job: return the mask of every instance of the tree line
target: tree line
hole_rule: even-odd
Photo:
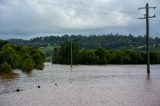
[[[39,49],[33,47],[19,46],[14,45],[7,42],[1,41],[0,42],[0,72],[10,72],[15,69],[21,69],[23,71],[30,71],[34,69],[37,69],[42,70],[44,68],[44,64],[45,58],[44,56]]]
[[[145,51],[121,50],[108,50],[104,48],[90,49],[91,50],[87,49],[80,49],[80,44],[76,42],[73,42],[72,45],[73,59],[72,57],[73,64],[146,64],[147,60],[146,59],[146,53]],[[60,47],[61,48],[58,48],[53,52],[52,63],[65,64],[70,64],[71,60],[71,42],[67,41],[63,43],[62,43]],[[160,52],[151,51],[150,56],[151,64],[160,64]]]
[[[49,45],[56,46],[60,46],[64,41],[72,39],[72,40],[80,42],[80,44],[81,48],[86,49],[95,49],[99,47],[101,47],[105,48],[109,50],[139,50],[143,51],[145,50],[145,46],[146,40],[145,36],[137,36],[137,37],[130,34],[131,35],[123,35],[116,33],[118,34],[114,34],[110,33],[112,34],[102,35],[91,35],[87,36],[79,35],[72,35],[70,36],[66,34],[62,36],[53,36],[39,37],[28,40],[15,39],[11,39],[7,41],[18,45],[38,47],[38,48],[42,47],[46,47]],[[151,36],[150,41],[150,48],[153,50],[160,50],[160,38],[157,37],[153,38]]]

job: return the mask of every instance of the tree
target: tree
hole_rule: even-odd
[[[4,46],[3,46],[0,53],[0,64],[1,64],[5,62],[6,62],[10,65],[12,65],[10,66],[14,69],[18,68],[19,61],[19,57],[16,53],[14,49],[8,44]]]
[[[100,64],[106,64],[107,62],[107,55],[106,57],[107,53],[107,50],[104,48],[99,48],[95,51],[96,57],[97,55],[99,59],[98,62]]]
[[[24,71],[30,71],[34,69],[34,68],[39,69],[41,69],[42,70],[44,66],[45,57],[44,56],[40,50],[36,48],[27,47],[21,46],[17,46],[12,44],[6,43],[1,43],[0,41],[0,46],[2,45],[2,47],[0,47],[0,68],[0,72],[8,72],[13,69],[22,69]]]
[[[95,51],[91,50],[82,50],[80,53],[80,63],[83,64],[97,64],[99,60],[99,58],[100,57],[96,56]]]
[[[33,55],[33,60],[35,64],[35,68],[41,70],[43,70],[44,66],[44,61],[42,56],[38,53]]]
[[[34,69],[35,65],[34,61],[33,61],[31,56],[28,54],[24,54],[24,56],[22,58],[20,66],[20,69],[24,71],[32,71]]]
[[[12,71],[12,69],[10,65],[6,62],[5,62],[1,64],[0,65],[0,73],[8,73]]]
[[[60,54],[60,63],[65,64],[70,64],[71,62],[71,42],[67,41],[65,42],[62,44],[61,43]],[[78,59],[80,47],[78,43],[73,41],[72,44],[72,58],[73,64],[77,64],[78,62],[78,61],[79,57]]]
[[[44,66],[45,57],[44,56],[37,48],[30,48],[29,51],[29,53],[33,60],[35,64],[35,68],[41,70],[43,70]]]
[[[155,53],[156,52],[151,52],[150,55],[151,64],[160,64],[160,53],[159,52]]]

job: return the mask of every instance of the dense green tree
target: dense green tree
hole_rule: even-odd
[[[142,51],[120,50],[113,50],[107,51],[107,50],[103,48],[99,48],[96,50],[88,50],[84,49],[84,50],[78,50],[80,51],[79,53],[77,48],[76,54],[77,53],[78,54],[76,58],[77,58],[76,64],[146,64],[146,53]],[[67,42],[63,43],[60,49],[61,50],[60,53],[59,57],[54,60],[54,63],[69,64],[70,64],[70,54],[71,56],[70,47],[70,43],[65,43]],[[151,64],[160,64],[160,52],[151,52],[150,56]]]
[[[96,56],[95,51],[91,50],[83,50],[80,52],[80,56],[81,64],[98,64],[99,60],[99,58],[100,57]]]
[[[107,50],[104,48],[98,48],[95,52],[96,56],[98,56],[98,64],[107,64],[108,60],[107,59]]]
[[[35,68],[40,69],[38,70],[43,70],[44,66],[45,57],[44,56],[37,48],[30,48],[29,51],[29,53],[33,60],[35,64]]]
[[[138,36],[136,37],[130,34],[129,36],[125,36],[117,33],[117,34],[113,35],[113,34],[103,35],[99,35],[99,36],[95,35],[85,36],[80,35],[76,36],[77,35],[68,36],[70,35],[58,36],[49,36],[36,38],[26,41],[13,40],[9,40],[9,43],[10,42],[21,45],[28,45],[38,47],[53,46],[60,47],[59,55],[53,58],[53,63],[70,64],[71,59],[71,48],[70,41],[66,42],[63,41],[65,41],[72,38],[73,42],[73,64],[146,64],[146,51],[145,36]],[[44,55],[39,54],[35,48],[24,47],[12,45],[9,46],[17,53],[15,53],[19,58],[23,58],[23,54],[29,53],[29,54],[32,58],[35,64],[35,68],[39,67],[38,65],[42,63],[38,61],[44,61]],[[159,64],[160,62],[160,38],[156,37],[157,38],[150,38],[150,50],[151,52],[150,56],[151,64]],[[5,52],[4,54],[1,49],[2,49],[5,44],[0,42],[0,49],[2,53],[0,53],[0,54],[5,56]],[[4,61],[6,61],[10,66],[10,63],[8,63],[8,60],[12,60],[7,58],[8,59],[4,60],[0,60],[0,64],[4,63]],[[80,46],[75,42],[81,42]],[[48,51],[48,53],[51,52],[52,51]],[[98,48],[101,47],[103,48]]]
[[[42,55],[41,55],[38,53],[33,55],[33,60],[35,64],[35,68],[40,69],[38,70],[43,70],[44,66],[44,61]]]
[[[160,52],[151,52],[150,55],[151,64],[156,64],[160,63]]]
[[[7,44],[3,46],[0,53],[0,64],[4,63],[5,62],[6,62],[11,65],[12,68],[15,69],[18,67],[19,61],[19,57],[16,53],[15,50],[10,46],[12,45]]]
[[[59,56],[60,54],[60,63],[65,64],[70,64],[71,62],[71,42],[67,41],[61,44],[61,46]],[[78,61],[79,57],[78,59],[80,47],[78,43],[73,41],[72,44],[72,58],[73,64],[77,64],[78,62]]]
[[[10,65],[6,62],[5,62],[1,64],[0,65],[0,73],[8,73],[12,71],[12,69]]]
[[[35,64],[32,58],[29,54],[24,54],[24,55],[21,60],[20,69],[24,71],[32,71],[34,69],[35,65]]]
[[[95,49],[99,47],[102,47],[107,49],[108,50],[137,50],[144,51],[145,49],[145,44],[146,46],[145,39],[146,39],[145,36],[138,36],[136,37],[132,35],[131,34],[127,36],[128,35],[122,35],[117,33],[117,34],[99,35],[88,35],[90,36],[74,35],[70,36],[66,34],[63,36],[53,36],[39,37],[29,40],[11,39],[7,41],[18,45],[28,46],[28,45],[36,47],[45,47],[49,45],[55,46],[59,46],[65,41],[72,38],[72,40],[76,41],[81,42],[81,47],[85,49]],[[156,37],[157,38],[150,38],[150,43],[151,49],[153,49],[160,50],[160,38]]]
[[[8,44],[8,42],[0,40],[0,52],[2,48],[2,47],[7,44]]]
[[[1,65],[0,70],[1,68],[0,72],[8,72],[13,69],[22,69],[24,71],[30,71],[34,69],[43,69],[44,65],[45,58],[43,54],[42,53],[41,51],[36,48],[27,47],[23,46],[17,46],[12,44],[6,43],[1,43],[0,41],[0,46],[3,46],[1,47],[0,48],[0,67]]]
[[[54,48],[52,51],[52,64],[56,64],[60,63],[61,59],[60,61],[61,58],[60,57],[60,48]]]

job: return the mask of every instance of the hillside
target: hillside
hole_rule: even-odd
[[[58,36],[53,36],[39,37],[28,40],[16,39],[12,39],[6,40],[9,42],[17,45],[30,46],[42,48],[49,46],[58,46],[63,43],[63,42],[71,39],[80,43],[81,47],[81,48],[86,49],[95,49],[99,47],[101,47],[105,48],[109,50],[124,50],[128,49],[133,50],[145,50],[145,37],[143,36],[139,36],[137,37],[130,35],[129,36],[116,34],[117,35],[110,34],[108,35],[92,35],[88,36],[76,35],[68,36],[70,35]],[[150,48],[155,50],[159,50],[160,48],[160,38],[156,37],[157,38],[150,38]]]

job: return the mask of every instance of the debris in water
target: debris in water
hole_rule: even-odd
[[[20,90],[21,89],[16,89],[16,92],[19,92]]]

